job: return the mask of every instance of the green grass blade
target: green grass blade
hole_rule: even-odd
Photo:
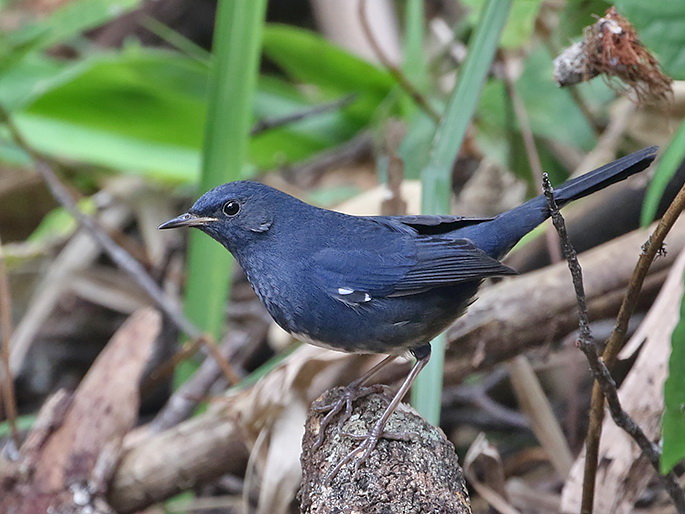
[[[641,214],[641,226],[646,227],[654,220],[663,194],[669,182],[673,177],[685,157],[685,122],[683,122],[657,164],[655,172],[649,186],[645,197]]]
[[[427,68],[423,50],[424,32],[424,21],[425,17],[423,0],[407,0],[405,19],[406,17],[405,29],[404,54],[403,69],[405,74],[415,87],[422,91],[426,89],[429,76],[427,72]]]
[[[199,186],[201,193],[221,183],[239,179],[247,155],[253,98],[256,85],[261,43],[261,36],[266,4],[266,0],[220,0],[218,7],[210,85],[206,132],[203,153],[202,175]],[[190,236],[189,257],[189,268],[185,302],[186,312],[192,321],[215,337],[219,336],[222,330],[230,275],[232,266],[228,253],[217,243],[197,231],[193,231]]]
[[[461,146],[468,126],[477,106],[481,91],[486,79],[500,38],[512,4],[512,0],[487,0],[470,45],[467,58],[460,72],[458,82],[448,104],[446,113],[437,129],[428,165],[424,169],[421,176],[423,185],[422,207],[425,214],[439,214],[449,212],[449,206],[451,187],[451,168]],[[441,336],[432,341],[433,355],[427,368],[418,378],[412,390],[412,402],[420,413],[431,423],[435,424],[439,423],[442,384],[445,338]]]
[[[672,349],[669,361],[669,373],[664,385],[664,399],[665,407],[662,424],[663,450],[660,464],[662,473],[666,474],[679,462],[685,458],[685,299],[681,299],[680,318],[672,333],[671,340]]]

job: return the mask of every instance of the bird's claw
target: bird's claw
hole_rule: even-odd
[[[353,475],[356,474],[361,467],[371,455],[381,439],[402,440],[406,440],[410,438],[409,434],[403,433],[390,433],[382,432],[377,435],[374,430],[366,435],[349,434],[345,434],[352,438],[364,441],[353,449],[331,469],[325,475],[323,481],[323,485],[329,485],[333,479],[344,466],[354,460],[353,469]]]
[[[316,439],[312,446],[312,450],[315,451],[319,449],[323,443],[325,436],[325,430],[332,421],[334,417],[344,410],[341,418],[338,423],[338,427],[342,427],[352,415],[352,405],[354,401],[374,393],[383,392],[383,387],[379,385],[364,387],[350,385],[344,389],[342,395],[336,400],[332,402],[320,405],[313,405],[311,409],[318,413],[326,413],[319,425],[319,431]]]
[[[374,426],[371,431],[366,434],[357,434],[345,433],[344,435],[349,438],[362,441],[359,445],[354,448],[330,470],[325,475],[323,481],[324,485],[329,485],[332,480],[342,468],[354,459],[353,470],[353,476],[370,456],[381,439],[397,440],[404,441],[408,440],[412,437],[409,433],[401,432],[384,432],[385,421],[381,419]]]

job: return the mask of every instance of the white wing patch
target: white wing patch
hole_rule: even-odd
[[[339,296],[338,299],[346,303],[354,305],[368,302],[372,300],[372,297],[366,292],[362,291],[358,291],[350,288],[345,287],[341,287],[336,290]]]

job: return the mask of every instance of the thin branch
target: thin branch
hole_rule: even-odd
[[[169,377],[174,371],[178,364],[194,355],[202,346],[206,341],[206,335],[200,335],[200,336],[187,341],[184,345],[169,358],[154,368],[152,370],[144,380],[141,386],[141,391],[147,391],[155,387],[163,380]]]
[[[326,103],[309,108],[304,110],[280,117],[271,119],[259,120],[252,128],[249,135],[253,137],[268,131],[312,117],[331,111],[344,108],[354,102],[357,98],[357,94],[351,93],[331,102]]]
[[[91,235],[101,246],[107,255],[121,268],[132,276],[141,286],[151,298],[182,331],[192,338],[198,338],[202,336],[202,332],[185,316],[179,306],[168,298],[139,262],[132,257],[129,253],[115,242],[93,217],[89,216],[80,209],[68,190],[61,182],[50,166],[41,155],[30,146],[12,120],[9,114],[4,108],[0,108],[0,122],[5,124],[14,142],[31,157],[34,162],[37,172],[41,175],[54,197]]]
[[[602,357],[608,368],[612,367],[624,343],[629,320],[634,311],[643,284],[653,260],[663,249],[663,241],[685,206],[685,186],[683,186],[662,217],[653,233],[649,237],[643,248],[628,286],[617,318],[615,327],[607,342]],[[594,495],[593,491],[595,486],[601,433],[604,414],[604,396],[599,384],[594,383],[592,392],[589,424],[586,439],[586,452],[583,487],[584,506]]]
[[[12,315],[11,298],[5,263],[4,250],[0,240],[0,331],[2,334],[2,364],[4,368],[2,384],[2,394],[6,419],[10,427],[11,439],[14,445],[14,449],[18,450],[20,445],[19,431],[17,425],[17,409],[13,378],[10,369],[10,341],[13,330],[12,323]]]
[[[596,382],[609,406],[609,410],[615,423],[632,437],[644,455],[651,463],[679,512],[685,512],[685,494],[679,485],[678,478],[672,471],[665,475],[661,475],[659,463],[661,453],[657,445],[651,442],[641,429],[621,407],[616,385],[605,362],[604,358],[599,356],[591,334],[581,269],[576,253],[569,240],[564,221],[555,202],[552,187],[545,174],[543,188],[551,213],[553,223],[559,234],[571,274],[578,304],[579,320],[579,329],[578,346],[587,357]],[[586,513],[592,512],[594,501],[594,485],[596,470],[595,466],[591,488],[586,491],[587,476],[584,477],[584,485],[581,512]],[[677,218],[677,214],[665,224],[669,227],[660,231],[661,222],[643,250],[640,261],[650,250],[649,246],[660,248],[664,238],[657,240],[656,233],[665,235]],[[626,324],[634,308],[637,297],[651,262],[656,254],[656,249],[651,258],[641,270],[642,280],[633,280],[637,287],[632,305],[625,306],[630,295],[626,294],[621,313],[624,305],[630,312],[625,320]],[[676,199],[682,195],[685,202],[685,186]],[[623,335],[627,327],[622,326]],[[619,320],[623,319],[619,312]]]
[[[235,371],[228,360],[221,354],[217,345],[207,339],[203,339],[204,345],[208,352],[213,358],[218,365],[227,381],[230,386],[237,384],[242,379]]]
[[[383,65],[389,72],[400,86],[414,101],[421,109],[437,123],[441,120],[441,115],[432,107],[428,101],[414,85],[410,81],[399,68],[392,63],[384,53],[374,35],[366,13],[366,8],[367,0],[360,0],[358,7],[358,13],[362,28],[368,41],[372,48],[375,54]]]

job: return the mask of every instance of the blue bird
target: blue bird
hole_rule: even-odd
[[[348,387],[344,402],[332,406],[322,425],[317,443],[322,441],[325,426],[378,370],[398,355],[410,351],[418,359],[390,404],[363,443],[332,471],[334,475],[342,464],[359,455],[357,465],[368,456],[382,436],[384,425],[430,357],[430,341],[467,309],[484,278],[517,273],[499,261],[523,237],[551,215],[545,198],[541,195],[493,218],[472,218],[456,216],[352,216],[312,206],[275,189],[256,182],[238,181],[219,186],[202,195],[187,212],[161,225],[160,229],[195,226],[222,244],[238,261],[256,293],[274,320],[293,336],[308,343],[347,352],[390,354],[386,359]],[[565,183],[553,191],[560,207],[646,169],[655,158],[657,148],[650,146]]]

